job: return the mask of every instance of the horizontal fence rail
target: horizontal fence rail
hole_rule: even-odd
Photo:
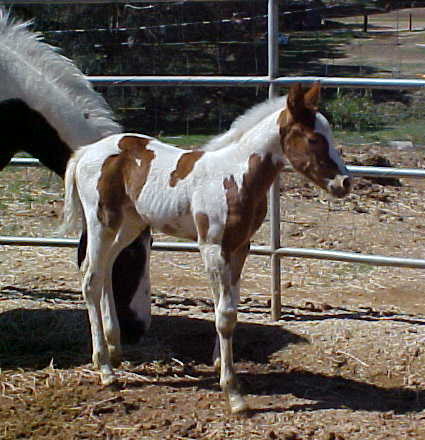
[[[210,76],[123,76],[88,76],[87,79],[95,86],[121,86],[198,86],[219,87],[242,86],[249,87],[268,86],[272,85],[283,87],[288,87],[295,83],[300,83],[306,85],[316,82],[320,82],[322,86],[340,88],[365,88],[388,89],[411,89],[420,88],[425,86],[425,80],[409,79],[389,79],[355,78],[335,77],[305,76],[281,77],[273,79],[268,76]]]
[[[377,167],[367,166],[349,166],[348,164],[347,168],[353,176],[362,177],[377,177],[390,178],[394,177],[407,178],[425,178],[425,169],[407,168]],[[37,167],[42,166],[38,159],[30,158],[13,158],[9,164],[9,166],[13,166],[18,167],[22,166],[27,167]],[[283,171],[292,171],[292,168],[288,168]]]
[[[86,4],[118,4],[141,3],[175,3],[171,0],[129,0],[65,0],[3,0],[2,3],[7,4],[21,5],[30,4],[48,5],[53,4],[79,4],[77,3]],[[197,2],[211,2],[212,0],[190,0]],[[229,0],[213,0],[215,2],[225,2]],[[241,0],[244,1],[253,1],[251,0]]]
[[[425,269],[425,259],[416,259],[400,257],[376,255],[370,254],[361,254],[353,252],[327,250],[307,248],[299,248],[281,247],[274,250],[269,246],[252,246],[250,250],[251,254],[255,255],[270,256],[274,254],[280,257],[292,257],[316,259],[345,262],[354,263],[361,263],[374,265],[399,267],[421,269]],[[421,169],[411,169],[407,168],[401,169],[386,167],[356,166],[347,166],[348,170],[355,176],[370,177],[376,177],[425,178],[425,170]],[[66,247],[78,247],[78,239],[58,238],[19,237],[7,236],[0,236],[0,245],[29,246]],[[196,252],[200,250],[195,242],[182,243],[178,242],[161,242],[155,241],[152,246],[152,250],[165,251],[173,251]],[[35,167],[42,166],[37,159],[29,158],[14,158],[10,163],[11,166],[26,166]]]
[[[292,257],[316,259],[354,263],[359,263],[383,266],[388,266],[421,269],[425,269],[425,259],[418,259],[368,254],[361,254],[353,252],[326,250],[310,248],[293,248],[289,247],[279,248],[275,250],[268,246],[251,246],[250,251],[251,255],[270,256],[274,254],[280,257]],[[61,247],[70,248],[78,246],[79,240],[66,238],[49,238],[27,237],[0,236],[0,245]],[[199,252],[198,245],[194,242],[183,243],[177,242],[165,242],[157,241],[152,243],[152,249],[158,251],[168,251]]]

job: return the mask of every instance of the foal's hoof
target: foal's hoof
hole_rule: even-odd
[[[241,414],[246,412],[250,409],[247,403],[243,397],[239,394],[231,394],[233,395],[228,395],[228,403],[230,411],[233,414]]]
[[[101,381],[102,385],[106,386],[110,386],[115,384],[117,383],[117,379],[115,375],[111,372],[105,372],[107,373],[102,372],[101,375]]]
[[[218,376],[220,376],[221,370],[221,359],[219,357],[214,360],[213,365],[215,372]]]

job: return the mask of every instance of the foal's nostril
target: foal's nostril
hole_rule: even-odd
[[[340,198],[346,196],[351,190],[352,180],[350,176],[344,176],[338,175],[331,181],[329,187],[330,191],[333,195],[334,196]]]
[[[349,193],[351,189],[352,184],[352,180],[351,177],[347,176],[346,176],[342,179],[342,183],[344,190],[347,192],[345,193]]]

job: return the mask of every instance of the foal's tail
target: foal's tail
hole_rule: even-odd
[[[77,166],[81,156],[84,151],[84,147],[76,150],[68,162],[64,180],[65,188],[65,195],[63,215],[63,223],[60,232],[64,234],[71,231],[77,230],[81,228],[80,217],[83,217],[83,230],[85,227],[85,221],[82,206],[78,192],[75,175]]]

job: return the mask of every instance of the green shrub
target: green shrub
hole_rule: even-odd
[[[336,97],[326,100],[323,110],[334,129],[344,130],[367,131],[381,129],[385,124],[384,115],[379,112],[371,97],[369,92],[356,93],[343,91],[338,90]]]

